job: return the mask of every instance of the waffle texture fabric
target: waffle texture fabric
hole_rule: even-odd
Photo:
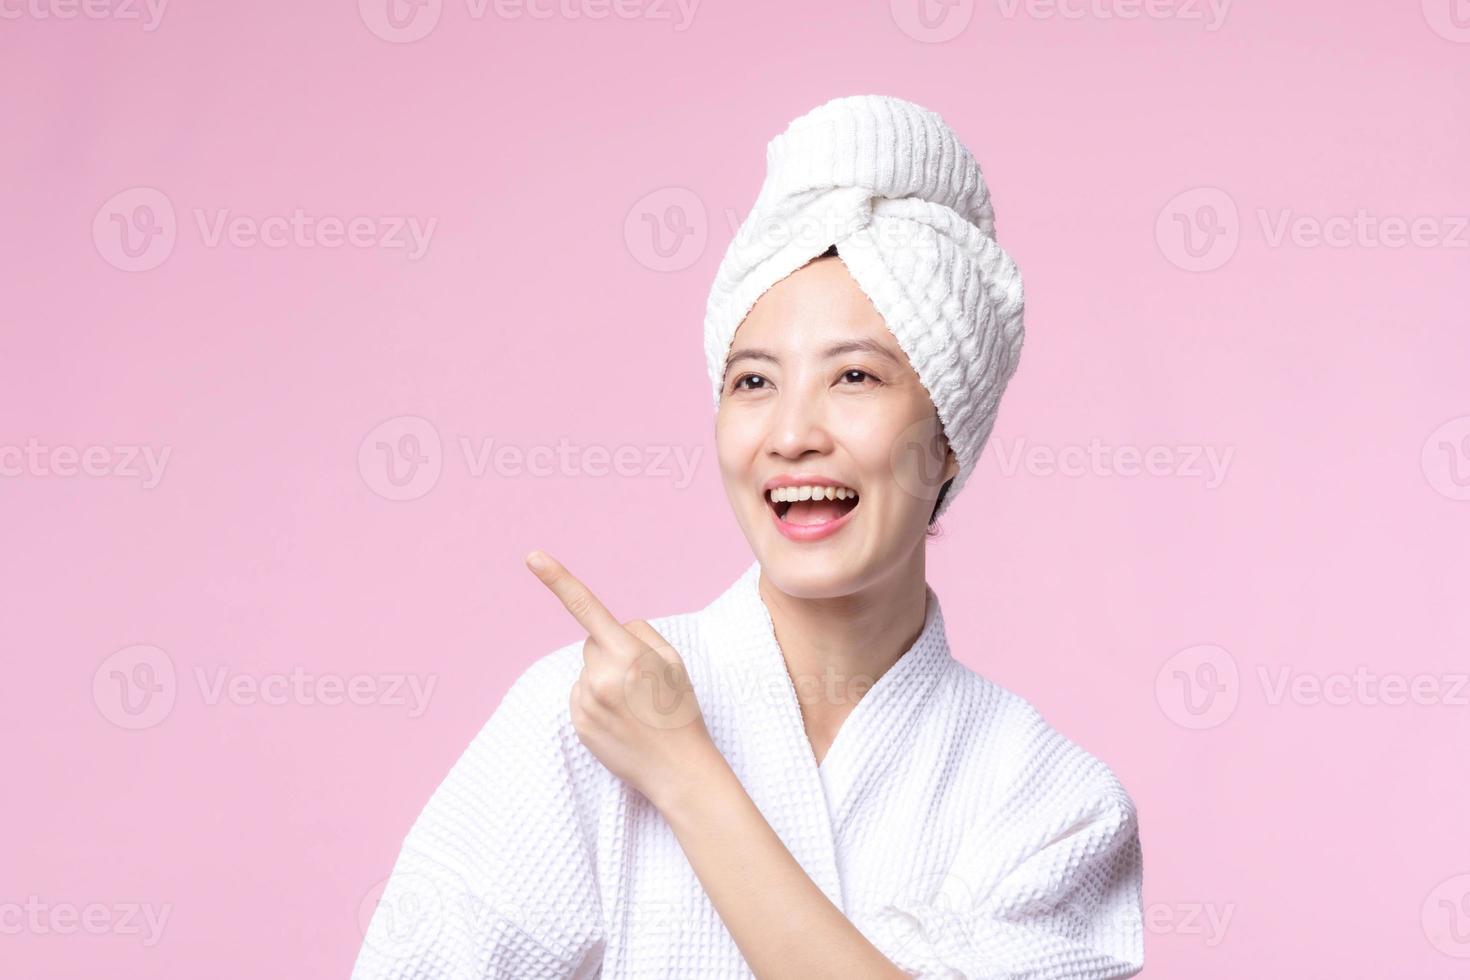
[[[866,95],[834,99],[793,120],[766,148],[766,176],[752,208],[725,252],[708,296],[704,332],[705,355],[717,409],[722,395],[725,361],[739,326],[763,292],[835,244],[850,274],[880,313],[931,397],[960,469],[937,513],[944,513],[967,481],[993,428],[1002,394],[1017,366],[1023,341],[1023,282],[1016,264],[996,240],[994,212],[987,183],[973,155],[939,115],[912,102],[888,96]]]
[[[683,655],[710,734],[765,818],[814,882],[887,957],[913,977],[1101,980],[1134,976],[1142,969],[1141,854],[1135,805],[1108,767],[1049,726],[1030,703],[952,658],[938,597],[930,587],[922,635],[858,701],[819,765],[804,729],[799,702],[758,587],[758,561],[702,611],[648,620]],[[578,741],[567,702],[582,665],[581,640],[540,657],[519,677],[412,824],[371,918],[352,976],[357,980],[439,980],[569,978],[748,978],[753,976],[660,812],[610,772]]]

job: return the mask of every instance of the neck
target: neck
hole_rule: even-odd
[[[924,627],[926,608],[925,550],[922,541],[902,564],[849,595],[823,598],[794,597],[779,590],[761,571],[758,583],[759,593],[769,611],[778,642],[801,703],[804,722],[819,762],[841,724],[864,693],[917,641]]]

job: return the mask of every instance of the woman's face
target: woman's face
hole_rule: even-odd
[[[924,545],[926,527],[942,485],[959,471],[932,402],[892,333],[838,256],[817,259],[773,286],[758,301],[737,330],[730,351],[716,423],[717,450],[725,489],[742,530],[766,572],[786,594],[815,598],[850,594],[898,569]],[[771,484],[834,485],[856,492],[856,498],[789,502],[772,499]]]

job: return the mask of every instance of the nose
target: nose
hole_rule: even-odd
[[[815,393],[796,387],[779,394],[768,435],[768,449],[771,454],[794,460],[813,453],[823,455],[832,452],[833,442],[827,423],[827,406],[825,400]]]

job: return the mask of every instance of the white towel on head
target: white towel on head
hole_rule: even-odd
[[[1023,286],[1019,269],[995,239],[993,210],[986,181],[974,157],[937,113],[896,97],[869,95],[833,99],[791,122],[767,147],[767,173],[756,202],[724,254],[709,295],[705,323],[705,352],[716,404],[720,402],[725,360],[737,329],[762,293],[834,244],[852,276],[883,317],[930,395],[961,468],[938,511],[944,513],[971,474],[994,424],[1000,399],[1017,365],[1023,340]]]

